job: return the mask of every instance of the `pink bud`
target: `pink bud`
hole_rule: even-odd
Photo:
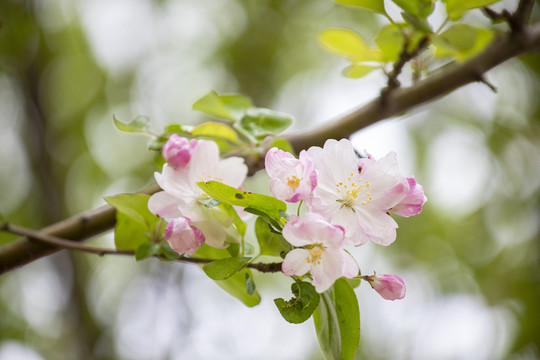
[[[419,184],[417,184],[414,178],[407,178],[409,185],[409,190],[407,194],[398,204],[393,207],[390,211],[398,215],[405,217],[409,217],[421,213],[423,204],[428,200],[424,194],[423,187]]]
[[[190,255],[197,251],[198,248],[204,244],[205,238],[202,232],[196,227],[191,225],[191,219],[184,217],[177,217],[165,227],[164,236],[173,250],[180,254],[186,253]]]
[[[363,279],[367,280],[375,291],[377,291],[384,299],[389,300],[395,300],[404,298],[406,291],[406,287],[404,281],[399,277],[395,275],[386,274],[380,275],[375,274],[371,276],[364,276]]]
[[[169,139],[165,144],[162,149],[162,153],[163,157],[167,162],[171,166],[176,169],[180,168],[184,168],[190,160],[193,150],[197,143],[196,139],[191,140],[191,144],[188,138],[180,137],[176,134],[172,134]]]

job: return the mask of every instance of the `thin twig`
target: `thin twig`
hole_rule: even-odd
[[[34,241],[38,241],[61,248],[69,250],[81,251],[87,253],[96,254],[100,256],[109,255],[121,255],[134,256],[136,251],[130,250],[120,250],[108,248],[95,247],[65,239],[35,231],[19,226],[6,223],[0,223],[0,231],[8,232],[14,234],[24,236]],[[266,273],[281,271],[281,263],[252,263],[245,266]],[[182,256],[175,261],[190,263],[205,264],[216,260],[214,259],[194,258]],[[154,255],[153,257],[162,258],[158,255]]]

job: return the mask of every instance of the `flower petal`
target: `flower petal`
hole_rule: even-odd
[[[309,251],[304,249],[294,249],[289,251],[285,257],[282,264],[282,271],[285,275],[290,276],[296,275],[299,276],[306,274],[310,270],[310,265],[307,261],[310,257]]]

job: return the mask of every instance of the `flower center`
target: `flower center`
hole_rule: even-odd
[[[295,175],[294,175],[290,177],[287,177],[287,185],[293,189],[295,189],[299,186],[301,179],[300,179]]]
[[[310,257],[307,257],[307,262],[310,263],[314,263],[312,264],[317,265],[321,264],[321,260],[323,252],[323,249],[321,245],[314,245],[310,250],[309,248]]]
[[[336,190],[339,195],[344,197],[335,201],[342,203],[341,208],[346,207],[350,208],[354,212],[354,205],[361,201],[361,204],[364,205],[368,204],[372,199],[372,195],[370,191],[375,191],[374,187],[371,187],[369,181],[362,181],[358,174],[351,172],[348,177],[346,182],[342,182],[336,183]]]

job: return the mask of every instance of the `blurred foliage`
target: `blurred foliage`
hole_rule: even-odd
[[[271,108],[282,90],[297,76],[317,71],[338,73],[343,66],[319,47],[316,36],[325,28],[338,26],[351,28],[365,39],[375,39],[383,18],[369,11],[340,7],[329,1],[230,0],[219,3],[159,0],[101,2],[4,0],[0,2],[0,190],[0,214],[11,222],[37,229],[77,212],[102,205],[104,196],[133,191],[148,183],[155,168],[144,138],[122,134],[113,129],[113,113],[125,120],[148,114],[151,128],[170,123],[195,123],[198,115],[190,110],[192,102],[210,88],[249,95],[258,106]],[[495,83],[500,91],[495,100],[484,104],[478,96],[454,94],[406,120],[416,178],[425,187],[429,200],[423,215],[401,222],[397,242],[385,251],[396,268],[432,279],[430,290],[442,299],[459,293],[484,298],[486,308],[506,308],[512,320],[502,338],[509,346],[487,355],[486,359],[540,359],[540,258],[539,216],[540,212],[540,105],[539,101],[540,55],[529,55],[497,70]],[[202,326],[193,306],[198,305],[220,319],[210,326],[221,329],[233,319],[211,310],[214,299],[225,307],[228,299],[219,295],[191,297],[190,292],[202,291],[182,266],[62,252],[0,277],[0,360],[10,343],[42,359],[141,359],[196,358],[197,330]],[[363,325],[362,357],[370,359],[415,358],[408,345],[397,358],[392,350],[369,341],[370,328]],[[434,170],[451,166],[443,161],[455,156],[469,165],[468,157],[484,160],[478,167],[452,167],[451,180],[442,190],[435,183]],[[203,344],[207,358],[237,351],[240,343],[230,344],[204,333],[216,342]],[[468,191],[470,178],[476,178],[476,191],[459,207],[438,192],[454,194]],[[260,353],[277,347],[270,339],[249,341]],[[314,359],[320,355],[310,342],[296,345],[301,358],[312,350]],[[332,93],[321,78],[314,78],[306,87],[320,87],[320,92]],[[288,101],[301,109],[307,101],[303,92]],[[473,148],[463,148],[461,139],[478,139]],[[457,134],[455,146],[444,140],[449,133]],[[0,245],[15,238],[1,233]],[[111,246],[110,236],[94,240]],[[477,43],[461,46],[474,53]],[[432,158],[441,155],[441,143],[449,157]],[[310,119],[300,119],[296,122],[308,127]],[[274,281],[258,273],[271,288]],[[158,335],[140,337],[151,329]],[[279,337],[277,324],[268,325]],[[233,320],[243,325],[240,315]],[[100,43],[110,46],[103,52]]]

